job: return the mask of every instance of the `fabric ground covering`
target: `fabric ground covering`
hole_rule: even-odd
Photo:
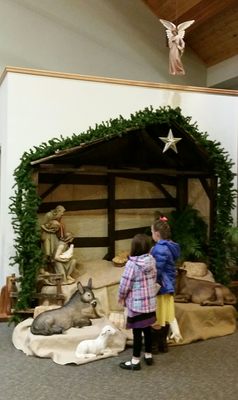
[[[85,262],[82,268],[83,272],[79,279],[83,285],[87,284],[89,278],[92,278],[93,286],[93,290],[98,300],[98,305],[97,307],[99,314],[103,318],[92,319],[92,325],[87,327],[79,328],[71,328],[63,334],[50,336],[34,335],[30,333],[30,326],[33,319],[30,318],[18,324],[14,329],[12,337],[12,342],[16,348],[23,351],[26,355],[47,358],[51,358],[56,364],[81,364],[100,359],[117,355],[124,350],[127,344],[132,344],[132,332],[122,328],[125,324],[125,316],[123,307],[118,304],[117,299],[118,285],[124,268],[120,268],[114,267],[112,263],[107,261],[101,260],[102,261]],[[183,340],[178,343],[170,342],[171,345],[187,344],[196,341],[233,334],[236,330],[236,324],[237,312],[235,308],[229,305],[223,306],[202,306],[191,303],[175,303],[175,314]],[[108,345],[111,352],[92,358],[84,359],[78,359],[75,355],[75,351],[77,346],[82,340],[93,339],[97,337],[104,325],[109,325],[116,327],[117,331],[115,335],[111,336]],[[66,285],[63,287],[66,298],[69,298],[76,289],[76,283],[72,285]],[[56,289],[51,286],[49,290]]]
[[[202,306],[192,303],[175,303],[175,313],[183,340],[175,344],[186,344],[200,340],[205,340],[210,338],[223,336],[231,334],[236,331],[236,325],[237,311],[232,305],[218,306]]]
[[[18,350],[22,350],[27,356],[35,356],[45,358],[51,358],[55,363],[63,365],[68,364],[82,364],[113,356],[116,356],[125,349],[126,343],[126,336],[122,331],[117,329],[116,333],[109,338],[108,347],[111,351],[97,356],[83,359],[75,357],[75,352],[78,344],[82,341],[88,339],[95,339],[99,334],[105,325],[109,325],[115,327],[110,321],[105,318],[94,319],[91,326],[80,328],[71,328],[64,333],[50,336],[34,335],[30,332],[30,328],[33,318],[28,318],[17,325],[13,330],[12,339],[13,344]]]

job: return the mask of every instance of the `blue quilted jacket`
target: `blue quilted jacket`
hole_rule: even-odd
[[[152,256],[154,257],[156,261],[157,277],[157,281],[161,287],[158,294],[162,294],[173,293],[175,292],[176,274],[176,268],[175,263],[178,258],[180,254],[180,248],[179,244],[174,242],[170,240],[159,240],[154,246],[151,251]]]

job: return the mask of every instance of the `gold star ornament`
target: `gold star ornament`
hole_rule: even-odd
[[[160,141],[161,139],[165,144],[163,151],[163,153],[167,151],[170,148],[176,152],[177,153],[178,153],[176,145],[182,138],[176,138],[174,137],[171,129],[170,129],[167,137],[159,137]]]

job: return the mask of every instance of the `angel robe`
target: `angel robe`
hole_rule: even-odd
[[[184,46],[184,41],[177,35],[176,35],[171,38],[170,37],[169,44],[170,49],[169,56],[169,73],[172,75],[185,75],[185,71],[182,63],[181,58],[183,52]]]

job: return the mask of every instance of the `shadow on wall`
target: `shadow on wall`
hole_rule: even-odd
[[[181,94],[177,91],[164,91],[163,94],[163,105],[165,106],[169,105],[173,108],[179,107],[182,108],[182,98]]]

